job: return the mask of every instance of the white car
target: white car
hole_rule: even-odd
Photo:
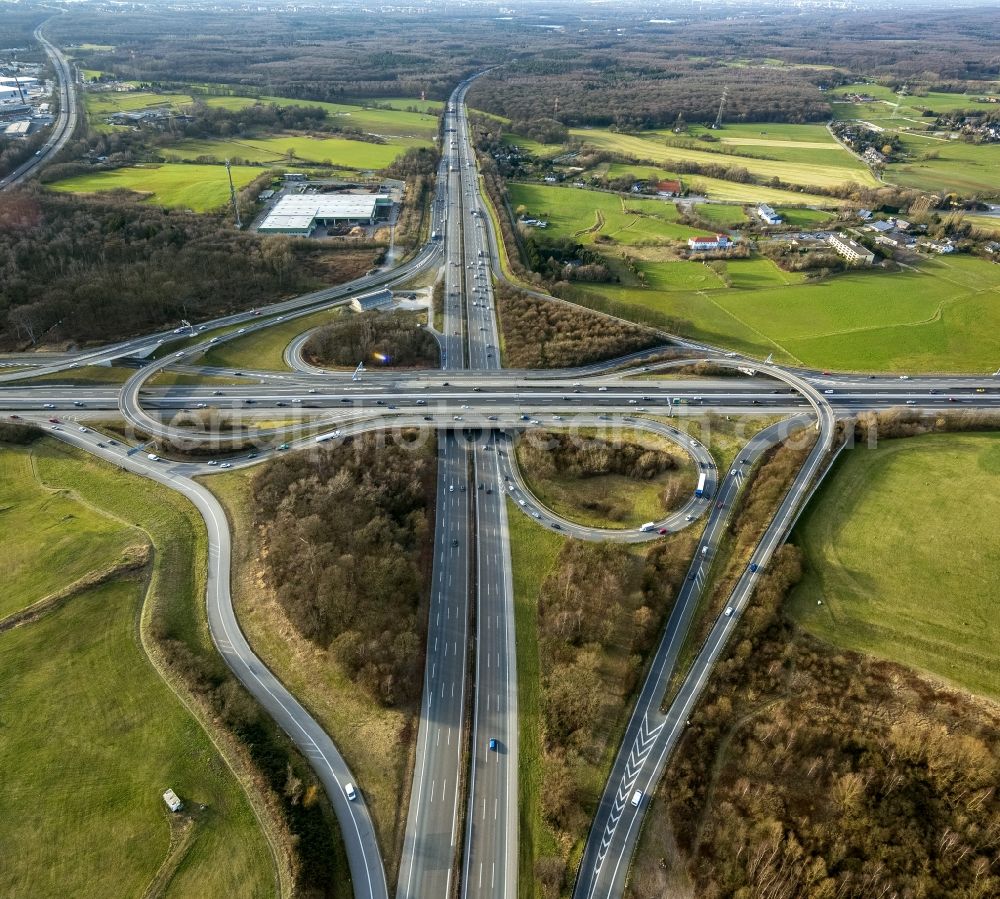
[[[349,801],[354,801],[357,797],[357,791],[352,783],[349,782],[345,784],[344,791],[345,795]]]
[[[731,617],[733,613],[733,608],[731,607],[727,607],[724,613],[726,617]]]
[[[78,430],[81,432],[87,433],[89,432],[89,428],[81,426]]]

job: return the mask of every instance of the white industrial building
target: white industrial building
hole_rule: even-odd
[[[391,290],[387,288],[354,297],[351,302],[351,306],[354,311],[361,312],[368,311],[386,306],[392,303],[393,299],[393,294]]]
[[[370,194],[293,194],[281,197],[257,229],[263,233],[277,233],[310,236],[318,226],[357,225],[373,225],[378,209],[391,207],[392,202],[389,197]]]

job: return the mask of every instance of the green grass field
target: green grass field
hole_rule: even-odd
[[[863,169],[856,158],[841,146],[822,124],[743,123],[739,124],[727,124],[717,131],[701,126],[691,126],[688,134],[679,136],[668,130],[650,131],[670,143],[680,146],[690,145],[694,139],[695,146],[711,152],[713,148],[731,150],[736,153],[752,157],[811,165],[820,165],[844,169],[848,172],[857,172]]]
[[[731,228],[746,223],[747,217],[745,210],[742,206],[711,203],[700,203],[694,206],[694,211],[700,218],[710,222],[721,229]]]
[[[522,135],[507,132],[502,137],[503,143],[508,146],[517,146],[520,150],[536,157],[546,159],[560,154],[566,151],[566,147],[561,144],[544,144]]]
[[[979,231],[994,237],[1000,236],[1000,217],[982,215],[968,214],[964,216],[964,220],[970,224]]]
[[[26,376],[21,384],[36,383],[57,383],[61,385],[118,385],[123,383],[134,373],[133,369],[116,366],[104,366],[94,365],[65,370],[57,372],[52,372],[34,377],[28,377],[30,370],[26,370]]]
[[[922,117],[922,111],[927,108],[935,113],[943,113],[964,109],[975,110],[985,108],[974,99],[981,94],[965,94],[947,93],[918,90],[917,94],[897,95],[888,86],[873,84],[852,84],[835,88],[827,94],[833,106],[834,119],[860,119],[869,121],[880,126],[893,128],[908,127],[925,128],[928,124],[927,118]],[[852,93],[871,96],[874,101],[866,103],[837,102],[839,98]],[[993,96],[1000,92],[1000,86],[995,85]]]
[[[150,201],[166,207],[178,207],[203,212],[217,209],[229,201],[229,185],[225,168],[220,165],[172,164],[158,164],[137,165],[68,178],[49,185],[53,190],[85,194],[118,189],[125,189],[148,195]],[[262,169],[234,165],[231,170],[234,184],[240,189],[262,174]]]
[[[538,599],[542,583],[553,567],[566,538],[537,526],[508,499],[507,503],[510,534],[517,653],[519,744],[519,878],[518,895],[524,899],[536,899],[540,894],[534,868],[537,859],[556,852],[554,838],[544,823],[541,810],[543,713],[541,694],[541,668],[538,643]]]
[[[1000,512],[1000,433],[931,435],[882,442],[876,450],[857,448],[847,453],[822,488],[795,533],[808,561],[806,577],[794,592],[787,608],[804,627],[832,643],[911,665],[979,693],[1000,699],[1000,619],[995,608],[1000,591],[1000,540],[995,529]]]
[[[397,136],[387,143],[377,143],[334,137],[314,137],[303,135],[278,135],[273,137],[232,140],[189,140],[160,150],[167,159],[192,161],[204,157],[213,157],[218,160],[237,159],[252,163],[293,165],[300,161],[355,170],[385,168],[409,147],[430,145],[427,140]]]
[[[886,168],[885,177],[894,183],[941,195],[953,191],[961,194],[988,197],[1000,197],[1000,144],[971,144],[958,140],[947,140],[930,134],[904,133],[900,135],[907,157],[899,162],[890,163]]]
[[[768,151],[758,145],[755,149],[761,156],[734,156],[706,150],[670,145],[661,134],[628,135],[597,129],[572,129],[571,135],[586,145],[669,167],[670,162],[683,161],[709,165],[735,166],[745,168],[752,174],[765,179],[778,178],[784,182],[805,186],[830,187],[849,182],[872,186],[877,184],[873,175],[862,163],[845,151],[824,150],[781,145]],[[839,152],[845,159],[838,158],[834,163],[826,154]],[[817,154],[825,154],[817,161],[811,161]]]
[[[846,370],[976,372],[995,371],[997,363],[995,335],[1000,329],[1000,266],[974,257],[958,256],[948,259],[922,259],[919,270],[850,272],[814,283],[796,282],[797,277],[775,272],[767,278],[792,278],[789,284],[742,289],[739,261],[726,264],[735,285],[727,290],[713,271],[700,263],[639,262],[650,288],[606,284],[593,291],[636,308],[682,318],[692,323],[691,336],[761,356],[774,352],[775,359]],[[762,270],[757,264],[747,268],[747,278],[760,279]]]
[[[746,204],[767,203],[774,206],[783,205],[813,205],[834,208],[845,201],[821,195],[733,182],[699,175],[678,175],[667,169],[638,164],[614,163],[605,163],[587,172],[586,175],[605,174],[612,178],[630,174],[639,179],[659,180],[678,178],[691,193],[704,196],[716,201]]]
[[[178,110],[191,105],[193,101],[190,94],[174,93],[158,93],[147,91],[121,92],[88,92],[84,96],[86,112],[92,121],[120,112],[131,112],[162,107]]]
[[[649,241],[685,240],[689,237],[708,233],[678,223],[677,209],[671,201],[620,197],[612,194],[576,188],[531,184],[511,183],[508,187],[512,207],[525,206],[530,217],[546,220],[550,225],[542,234],[575,239],[582,243],[593,243],[597,236],[610,237],[620,244],[629,245]]]
[[[0,618],[26,607],[76,581],[89,573],[110,568],[128,548],[146,543],[144,535],[117,522],[97,510],[82,503],[68,492],[48,489],[36,480],[32,466],[33,456],[26,451],[14,450],[0,445],[0,531],[3,535],[4,552],[0,556],[0,577],[5,585],[0,597]]]
[[[259,897],[275,895],[271,855],[246,798],[207,736],[151,666],[140,645],[137,624],[146,582],[121,578],[84,591],[38,620],[0,635],[0,718],[3,724],[0,836],[5,862],[0,868],[0,894],[39,897],[142,897],[160,872],[170,896],[243,895]],[[54,518],[63,530],[78,522],[76,557],[97,569],[110,555],[93,537],[110,533],[123,542],[151,539],[158,555],[147,602],[173,604],[176,615],[198,616],[191,551],[204,544],[192,530],[198,515],[180,496],[46,439],[30,448],[1,448],[5,489],[25,497],[14,504],[22,513],[39,502],[28,524],[8,508],[0,518],[0,532],[5,550],[30,528],[43,549]],[[160,795],[169,785],[186,801],[191,827],[170,829],[180,821],[166,811]],[[58,559],[38,559],[69,584],[77,562],[63,551]]]
[[[378,99],[371,101],[380,105],[391,103],[394,109],[386,109],[354,104],[342,104],[293,98],[266,96],[255,98],[232,96],[216,96],[205,98],[208,106],[236,110],[242,109],[257,103],[284,106],[298,106],[323,109],[328,113],[329,123],[369,133],[405,137],[414,137],[430,143],[438,133],[438,114],[442,106],[441,101],[424,101],[404,98]],[[421,111],[415,112],[409,111],[411,107]]]
[[[289,343],[296,337],[306,331],[332,321],[342,313],[339,309],[322,311],[283,322],[256,333],[234,339],[211,349],[201,358],[200,363],[208,366],[288,371],[284,362],[284,352]]]
[[[775,209],[788,225],[806,229],[818,227],[823,225],[833,218],[833,213],[827,211],[804,208],[793,208],[782,206]]]

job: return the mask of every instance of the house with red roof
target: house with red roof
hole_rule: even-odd
[[[688,239],[688,246],[691,251],[705,251],[727,249],[731,247],[733,243],[727,235],[719,233],[713,237],[703,236],[692,237]]]
[[[655,185],[656,195],[663,197],[670,197],[679,196],[682,191],[682,186],[680,180],[662,180]]]

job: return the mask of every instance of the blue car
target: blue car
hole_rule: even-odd
[[[759,569],[757,568],[759,567],[757,563],[751,563],[749,567],[750,572],[755,572]]]
[[[498,750],[498,742],[496,738],[491,738],[489,741],[489,750],[494,752]]]

